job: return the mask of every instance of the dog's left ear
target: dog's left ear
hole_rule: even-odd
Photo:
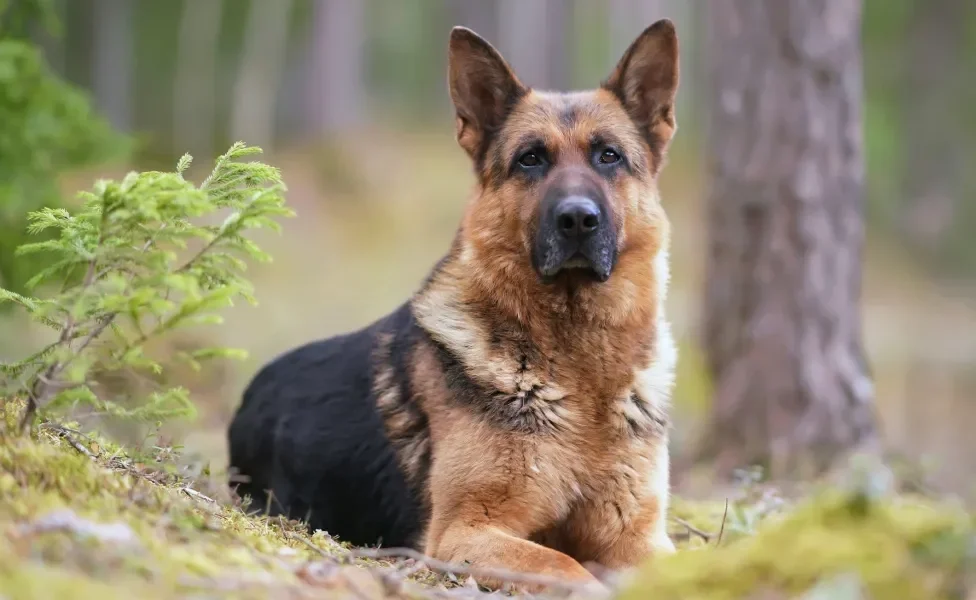
[[[607,80],[601,86],[614,93],[634,120],[652,142],[652,151],[663,151],[676,130],[676,121],[674,113],[674,103],[679,81],[678,39],[674,25],[669,19],[661,19],[645,29],[626,51]]]

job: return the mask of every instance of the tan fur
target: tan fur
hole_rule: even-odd
[[[408,478],[418,477],[418,458],[429,443],[432,455],[428,480],[423,484],[430,512],[424,552],[440,559],[542,573],[585,582],[594,578],[580,563],[595,562],[612,569],[632,566],[649,556],[675,550],[665,531],[669,486],[667,409],[677,353],[663,309],[668,285],[669,226],[657,193],[656,176],[674,129],[673,101],[677,80],[677,42],[670,21],[650,26],[623,58],[602,89],[571,94],[547,94],[525,89],[493,50],[487,50],[467,31],[452,36],[451,91],[458,110],[458,139],[462,147],[481,164],[478,190],[468,205],[452,251],[412,301],[413,314],[430,339],[455,357],[477,387],[517,402],[524,399],[516,422],[533,424],[537,429],[500,426],[455,397],[434,343],[417,343],[409,355],[411,394],[429,422],[429,436],[411,439],[401,434],[412,425],[390,371],[377,370],[374,385],[386,426]],[[609,197],[617,230],[618,258],[611,277],[605,283],[543,284],[530,265],[529,250],[538,200],[546,184],[502,175],[493,157],[511,156],[527,133],[538,136],[559,160],[553,179],[588,178]],[[613,139],[640,171],[604,181],[588,166],[586,152],[595,134]],[[508,115],[501,113],[508,92],[518,99]],[[381,366],[388,358],[388,339],[376,350]]]

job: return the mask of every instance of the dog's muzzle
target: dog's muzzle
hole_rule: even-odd
[[[548,194],[543,202],[532,254],[533,265],[543,281],[551,281],[560,273],[571,270],[590,274],[596,281],[603,282],[610,278],[616,259],[616,234],[606,204],[598,194],[588,193],[557,193]]]

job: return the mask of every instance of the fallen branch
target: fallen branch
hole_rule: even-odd
[[[680,525],[684,527],[690,532],[702,538],[706,543],[711,541],[713,535],[703,531],[681,518],[672,515],[671,519]]]
[[[63,439],[77,451],[93,461],[97,458],[94,454],[73,436],[73,434],[84,435],[59,425],[52,422],[44,422],[41,427],[52,431]]]
[[[184,493],[191,497],[209,502],[210,503],[215,503],[215,500],[191,488],[187,487],[181,488]]]

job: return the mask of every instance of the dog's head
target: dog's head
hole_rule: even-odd
[[[478,266],[493,272],[495,280],[510,277],[533,278],[546,289],[569,286],[575,289],[604,285],[609,281],[638,275],[625,273],[628,253],[639,257],[645,275],[649,256],[656,255],[666,223],[657,197],[656,178],[675,130],[674,101],[678,83],[678,43],[673,23],[663,19],[648,27],[630,46],[608,78],[595,90],[568,93],[535,91],[523,84],[499,53],[489,43],[470,30],[458,27],[451,32],[449,55],[449,89],[456,111],[457,140],[473,161],[479,182],[478,193],[468,207],[463,224],[465,252],[478,254]]]

